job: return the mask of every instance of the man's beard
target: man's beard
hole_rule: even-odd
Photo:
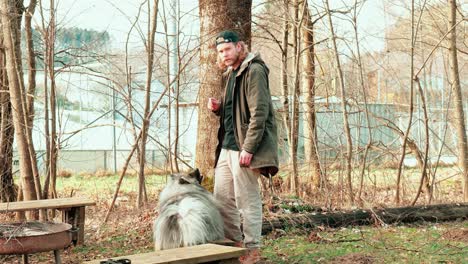
[[[239,60],[240,56],[241,55],[237,54],[236,55],[234,58],[227,61],[224,61],[224,64],[229,67],[235,65]],[[230,61],[229,62],[229,63],[226,62]]]

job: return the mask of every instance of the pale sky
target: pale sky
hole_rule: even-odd
[[[123,50],[126,38],[132,23],[137,15],[140,1],[132,0],[56,0],[56,5],[58,5],[58,12],[57,16],[59,25],[67,27],[76,27],[99,30],[99,31],[106,30],[110,33],[111,37],[114,42],[113,46]],[[366,38],[363,42],[364,46],[369,50],[379,50],[383,48],[384,26],[392,21],[384,14],[382,0],[368,0],[362,9],[359,17],[360,29],[361,29],[360,36]],[[184,16],[184,31],[187,34],[198,34],[198,30],[199,24],[196,17],[198,13],[198,1],[190,0],[180,0],[180,6],[181,12],[192,12]],[[337,30],[345,31],[349,29],[346,21],[334,17],[334,22],[337,26]],[[331,9],[341,6],[343,2],[350,5],[354,4],[354,0],[330,0]],[[131,39],[131,47],[141,47],[141,41],[134,29]],[[167,11],[171,0],[160,0],[160,10],[163,2],[164,4]],[[37,10],[34,18],[36,23],[40,23],[40,17]],[[260,0],[254,0],[254,6],[261,2]],[[158,30],[162,30],[161,23],[159,23]],[[143,12],[141,17],[145,17],[148,15]],[[48,1],[43,1],[46,6]],[[140,26],[145,25],[140,22]]]

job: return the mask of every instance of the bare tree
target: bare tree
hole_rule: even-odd
[[[288,56],[289,36],[289,32],[290,24],[289,19],[290,15],[289,12],[289,0],[283,0],[283,27],[282,31],[283,35],[282,43],[281,71],[281,82],[282,90],[281,88],[283,104],[282,110],[282,114],[285,130],[286,128],[287,141],[291,143],[291,125],[289,111],[289,98],[288,73]]]
[[[43,51],[43,57],[44,83],[43,87],[44,91],[44,96],[43,100],[44,104],[44,127],[45,147],[46,145],[45,152],[46,157],[45,160],[45,174],[44,187],[42,193],[42,198],[48,198],[49,196],[51,173],[50,167],[51,159],[50,135],[49,122],[49,102],[48,79],[47,68],[48,62],[48,58],[50,54],[49,49],[50,44],[48,44],[49,35],[49,31],[45,24],[44,9],[42,5],[42,1],[39,1],[39,9],[41,18],[41,22],[42,28],[41,33],[43,38],[46,42],[45,47]]]
[[[6,64],[5,51],[3,41],[3,34],[1,30],[0,31],[0,202],[9,202],[16,201],[17,191],[14,185],[13,173],[12,169],[13,153],[14,128],[12,114],[12,110],[10,100],[8,82],[6,68]],[[0,28],[2,28],[1,19],[0,21]]]
[[[49,194],[51,198],[57,198],[56,185],[57,173],[58,151],[59,145],[57,131],[57,111],[56,100],[57,98],[56,93],[55,62],[55,43],[56,29],[55,6],[55,0],[50,0],[50,5],[49,14],[50,18],[47,30],[45,47],[46,45],[46,57],[44,65],[44,71],[47,72],[48,78],[50,82],[50,93],[49,97],[50,113],[50,120],[46,120],[47,125],[50,126],[50,134],[48,139],[50,148],[49,161],[48,167],[50,178]],[[44,110],[48,112],[48,109]]]
[[[147,43],[145,43],[145,46],[147,54],[147,65],[145,89],[145,104],[143,116],[143,122],[141,130],[140,151],[139,164],[138,183],[139,189],[137,203],[138,207],[140,207],[147,202],[147,198],[145,189],[145,183],[144,172],[146,157],[146,144],[148,136],[149,121],[151,117],[150,112],[150,106],[151,91],[152,77],[154,66],[154,58],[155,36],[157,24],[158,4],[158,0],[153,0],[152,6],[152,10],[149,14],[151,15],[148,26],[147,32],[148,38]],[[151,5],[149,0],[148,3],[148,10],[150,10]]]
[[[294,0],[293,3],[293,34],[294,66],[294,82],[292,90],[292,98],[293,102],[291,118],[291,131],[290,129],[291,138],[289,146],[290,152],[290,163],[292,167],[292,174],[290,177],[290,188],[291,192],[298,196],[300,191],[299,188],[298,154],[299,125],[299,115],[300,93],[300,81],[301,77],[300,70],[301,44],[300,38],[301,34],[300,30],[302,26],[302,22],[304,21],[304,15],[299,16],[299,11],[302,5],[298,0]],[[302,9],[302,13],[305,13],[304,9]]]
[[[170,34],[168,27],[169,22],[167,16],[165,6],[163,1],[163,22],[165,41],[165,54],[166,62],[165,67],[166,69],[165,84],[167,88],[167,99],[168,97],[167,104],[168,125],[167,134],[167,143],[169,151],[167,153],[167,158],[170,171],[172,174],[174,171],[174,165],[172,151],[172,128],[171,130],[172,124],[172,98],[171,93],[173,89],[170,88],[171,82],[171,78],[174,76],[171,76],[171,53],[173,53],[170,46],[170,42],[169,38]],[[173,23],[177,23],[174,15],[174,19]]]
[[[176,50],[174,56],[176,61],[174,63],[173,61],[175,78],[174,83],[175,93],[174,97],[175,103],[175,124],[174,135],[175,137],[174,142],[174,146],[173,150],[174,154],[173,163],[176,171],[178,172],[180,171],[177,157],[179,154],[179,147],[180,125],[180,105],[181,83],[181,74],[180,70],[182,62],[180,43],[179,35],[181,35],[180,20],[181,20],[180,7],[180,0],[174,0],[177,1],[176,6],[178,7],[174,7],[174,16],[175,24],[174,28],[175,34],[175,46]]]
[[[175,83],[180,81],[180,75],[186,71],[187,66],[192,65],[193,59],[197,53],[198,47],[191,49],[188,46],[184,54],[178,53],[178,72],[171,81],[168,65],[169,60],[167,56],[170,51],[168,44],[170,35],[167,29],[167,22],[166,11],[163,4],[161,8],[149,4],[148,10],[153,9],[149,12],[147,34],[141,34],[145,40],[146,53],[142,59],[146,61],[145,85],[140,87],[138,82],[132,80],[131,68],[128,59],[130,54],[128,49],[126,49],[125,60],[125,70],[120,71],[126,76],[127,95],[122,93],[127,107],[128,114],[123,116],[132,127],[135,141],[123,165],[111,205],[106,215],[104,222],[107,221],[113,208],[119,192],[123,178],[129,168],[134,154],[136,153],[139,170],[139,174],[145,170],[141,168],[143,160],[143,166],[147,165],[145,159],[142,159],[142,152],[147,152],[142,149],[143,125],[140,126],[132,116],[139,116],[143,119],[149,120],[146,131],[146,143],[152,142],[160,147],[165,154],[170,155],[188,167],[192,167],[179,157],[176,151],[172,152],[171,145],[172,141],[169,143],[164,135],[164,140],[158,140],[156,136],[152,136],[150,128],[153,116],[157,109],[165,109],[164,115],[171,110],[165,105],[161,106],[161,102],[168,97],[168,91]],[[145,99],[152,94],[156,93],[160,94],[156,101],[150,104],[147,113],[143,104],[143,113],[134,105],[135,101],[132,98],[132,90],[135,90],[135,86],[144,91]],[[162,42],[166,44],[161,45],[156,42],[156,17],[157,11],[162,19],[165,38]],[[149,87],[156,79],[164,84],[164,91],[156,91]],[[138,22],[142,18],[138,15],[132,23],[132,27],[130,31],[138,27]],[[146,202],[146,187],[143,185],[141,196],[143,201]],[[142,13],[143,7],[147,2],[145,1],[139,8],[139,14]],[[151,75],[147,74],[151,67]],[[149,57],[152,53],[151,60],[148,62]],[[164,3],[159,1],[152,4]],[[169,129],[167,133],[173,133]],[[143,32],[140,28],[136,30]],[[125,46],[128,47],[128,41]]]
[[[37,199],[36,192],[31,164],[31,155],[28,143],[27,110],[26,112],[27,103],[25,98],[25,94],[22,90],[23,85],[22,66],[19,62],[21,57],[20,40],[20,23],[22,11],[22,1],[15,1],[10,0],[6,1],[2,1],[0,7],[1,12],[2,28],[4,39],[5,53],[8,79],[11,103],[13,111],[13,119],[20,161],[20,172],[24,198],[26,200],[33,200]]]
[[[357,196],[357,198],[360,202],[364,183],[364,177],[365,171],[367,164],[367,159],[369,151],[372,145],[372,131],[370,121],[368,105],[367,100],[367,96],[364,79],[364,72],[362,59],[361,52],[360,41],[358,31],[358,0],[355,0],[354,3],[352,16],[351,21],[353,27],[354,33],[354,38],[356,49],[356,53],[355,57],[358,69],[358,75],[359,85],[362,91],[362,96],[364,103],[364,108],[366,121],[367,125],[368,135],[368,140],[364,152],[362,159],[362,164],[361,168],[359,190]]]
[[[351,136],[349,123],[348,118],[347,101],[348,99],[345,92],[345,88],[343,75],[343,71],[341,65],[337,44],[336,37],[332,20],[332,16],[330,11],[329,2],[328,0],[325,0],[326,8],[331,35],[334,51],[336,67],[337,67],[339,81],[340,87],[341,99],[341,103],[343,118],[343,122],[344,130],[346,138],[346,156],[345,154],[346,162],[346,176],[348,191],[349,201],[352,205],[354,202],[354,196],[352,188],[352,140]]]
[[[402,153],[399,162],[397,175],[396,186],[395,203],[398,205],[400,202],[400,187],[402,170],[405,156],[406,156],[406,148],[411,128],[412,124],[414,105],[414,82],[412,78],[410,80],[410,89],[409,94],[410,92],[409,109],[409,119],[408,123],[403,139],[402,147],[401,149]],[[413,77],[414,75],[414,55],[415,45],[414,41],[416,37],[415,22],[415,15],[414,0],[412,0],[411,3],[411,52],[410,57],[411,61],[410,66],[410,76]]]
[[[454,93],[454,100],[456,112],[455,111],[456,119],[455,124],[457,128],[458,142],[458,159],[459,165],[462,171],[462,178],[464,183],[463,187],[464,197],[464,201],[468,203],[468,143],[466,131],[465,116],[463,108],[463,98],[458,66],[457,45],[457,32],[454,28],[456,24],[457,2],[456,0],[449,0],[450,6],[450,11],[449,15],[450,19],[450,28],[452,28],[450,36],[450,71],[452,84],[452,88]]]
[[[315,101],[315,62],[314,58],[315,54],[314,45],[314,26],[311,13],[307,1],[304,1],[303,8],[304,19],[301,36],[304,48],[302,55],[302,65],[303,69],[302,82],[302,92],[305,96],[304,113],[304,153],[307,170],[310,176],[309,182],[316,188],[320,187],[322,180],[322,174],[319,160],[317,144]]]

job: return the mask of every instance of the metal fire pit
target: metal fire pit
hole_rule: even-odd
[[[71,230],[72,226],[66,223],[36,222],[25,222],[21,223],[6,223],[0,224],[0,255],[23,255],[24,263],[27,263],[28,254],[54,250],[56,263],[60,263],[60,256],[59,251],[67,247],[71,244],[72,238]]]

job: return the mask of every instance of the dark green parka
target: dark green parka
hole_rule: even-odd
[[[244,150],[253,154],[253,158],[251,162],[250,168],[259,171],[264,175],[275,175],[278,171],[278,149],[277,130],[269,87],[269,83],[268,79],[269,69],[261,58],[259,54],[249,53],[240,66],[236,76],[236,81],[232,92],[234,132],[237,145],[240,150]],[[220,128],[218,132],[218,145],[216,151],[215,167],[217,164],[221,150],[224,136],[223,108],[227,85],[232,70],[228,69],[223,75],[223,79],[224,95],[221,101],[221,108],[216,113],[221,116],[220,121]]]

